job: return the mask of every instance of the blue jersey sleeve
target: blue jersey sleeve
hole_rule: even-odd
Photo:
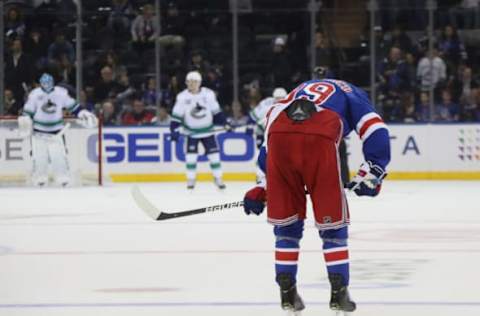
[[[390,141],[388,129],[380,116],[375,111],[369,99],[367,94],[363,91],[356,87],[352,86],[352,92],[345,92],[348,102],[348,110],[346,114],[346,119],[352,129],[354,129],[362,141],[363,145],[362,147],[365,160],[373,163],[385,169],[390,160]]]

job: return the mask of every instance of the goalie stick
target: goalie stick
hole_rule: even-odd
[[[145,212],[148,216],[154,220],[159,221],[175,218],[188,216],[210,212],[220,211],[235,208],[243,206],[243,201],[239,201],[205,207],[196,209],[177,212],[171,212],[171,213],[160,210],[149,201],[143,194],[140,190],[138,186],[132,186],[131,193],[138,207]]]

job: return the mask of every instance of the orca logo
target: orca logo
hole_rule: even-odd
[[[41,107],[42,111],[46,113],[51,114],[55,113],[56,109],[56,105],[50,100],[46,103]]]
[[[191,110],[190,114],[193,118],[200,119],[204,118],[206,115],[206,107],[205,107],[201,105],[197,102],[196,106]]]

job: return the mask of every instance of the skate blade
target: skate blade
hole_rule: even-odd
[[[288,316],[301,316],[301,311],[299,311],[287,310],[285,315]]]
[[[332,316],[348,316],[353,315],[353,312],[341,311],[335,310],[333,311],[332,312]]]

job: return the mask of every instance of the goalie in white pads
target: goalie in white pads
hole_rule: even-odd
[[[194,188],[196,180],[196,175],[198,151],[198,143],[202,143],[209,160],[214,179],[215,185],[220,189],[226,189],[222,179],[223,173],[222,173],[219,148],[214,132],[214,126],[219,125],[224,126],[227,131],[232,130],[231,126],[227,121],[224,114],[220,108],[219,104],[213,91],[205,87],[201,87],[202,78],[200,73],[196,71],[192,71],[187,74],[186,79],[187,89],[178,94],[172,112],[172,121],[170,126],[171,132],[171,139],[175,141],[179,140],[181,127],[186,137],[186,165],[187,187],[190,190]]]
[[[71,98],[65,88],[54,85],[54,78],[45,72],[41,77],[39,82],[40,86],[31,91],[25,104],[23,110],[23,115],[18,117],[19,132],[22,137],[27,137],[31,136],[32,144],[32,152],[33,168],[32,181],[35,186],[45,186],[48,182],[48,163],[50,162],[55,178],[55,182],[60,185],[65,186],[70,183],[70,174],[63,134],[66,128],[63,116],[64,109],[79,118],[79,123],[87,128],[94,128],[97,124],[97,119],[95,115],[88,111],[81,108],[78,102]]]

